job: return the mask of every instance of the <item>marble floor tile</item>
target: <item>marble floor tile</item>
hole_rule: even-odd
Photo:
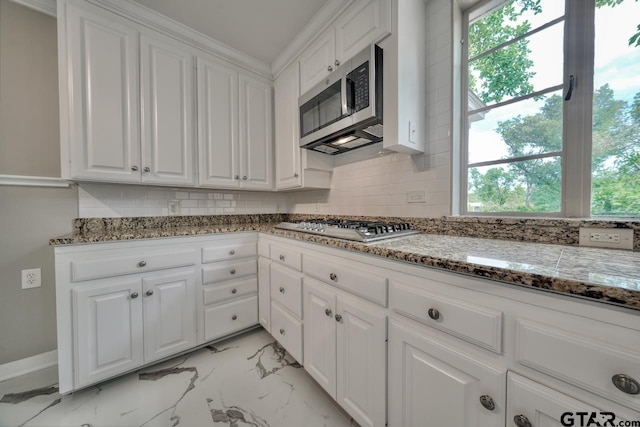
[[[358,426],[274,340],[266,331],[259,329],[222,342],[65,396],[58,395],[56,368],[51,368],[0,383],[0,427],[129,427],[133,426],[166,427],[184,426],[189,427],[223,426],[234,427],[343,427]]]

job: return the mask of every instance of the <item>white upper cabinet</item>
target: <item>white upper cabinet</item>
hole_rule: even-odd
[[[238,72],[222,62],[200,57],[197,59],[198,89],[198,135],[199,157],[199,185],[203,186],[229,188],[240,188],[240,173],[238,129]]]
[[[301,150],[299,146],[299,121],[298,104],[300,73],[297,61],[288,67],[285,71],[275,82],[274,88],[275,96],[275,148],[276,154],[275,161],[276,189],[296,188],[302,185],[301,169],[300,164]]]
[[[63,178],[86,180],[128,182],[139,182],[141,178],[139,119],[138,59],[139,55],[138,32],[126,21],[95,7],[60,1],[58,17],[61,115],[61,169]]]
[[[237,71],[234,67],[213,58],[200,56],[198,60],[198,111],[199,185],[207,187],[264,190],[271,190],[273,186],[273,126],[271,84],[267,81]]]
[[[194,64],[193,56],[187,47],[169,38],[157,34],[143,33],[141,37],[142,148],[143,182],[191,185],[195,185],[194,164],[195,143],[194,138]]]
[[[380,40],[391,32],[391,0],[356,0],[335,22],[333,26],[320,35],[309,48],[304,51],[300,57],[300,88],[302,95],[335,70],[344,61],[349,59],[370,44]]]

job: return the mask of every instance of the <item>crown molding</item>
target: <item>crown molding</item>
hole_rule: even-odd
[[[29,176],[11,175],[0,175],[0,186],[15,186],[38,187],[53,187],[64,188],[69,187],[71,183],[61,178]]]
[[[57,11],[56,0],[12,0],[14,2],[43,13],[57,18]]]
[[[284,50],[271,64],[271,72],[274,79],[278,77],[300,54],[306,48],[324,31],[331,25],[334,21],[354,0],[328,0],[326,4],[322,7],[296,36],[294,39]]]

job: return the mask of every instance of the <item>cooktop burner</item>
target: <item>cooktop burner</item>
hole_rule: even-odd
[[[300,221],[282,222],[276,226],[276,228],[323,235],[331,237],[363,242],[368,242],[420,233],[419,231],[411,229],[410,224],[405,222],[367,222],[348,220],[324,219],[310,219],[312,220]]]

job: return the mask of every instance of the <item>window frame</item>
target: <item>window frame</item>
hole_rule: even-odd
[[[460,119],[459,157],[457,156],[459,174],[458,181],[458,214],[466,216],[513,217],[552,217],[589,218],[591,201],[592,123],[595,22],[595,0],[565,0],[564,34],[563,93],[567,92],[569,76],[574,75],[574,86],[571,100],[563,102],[563,146],[560,152],[561,162],[561,207],[559,212],[484,212],[468,211],[469,139],[469,118],[468,77],[469,69],[468,46],[468,34],[470,17],[488,13],[511,0],[483,0],[463,11],[461,24]]]

